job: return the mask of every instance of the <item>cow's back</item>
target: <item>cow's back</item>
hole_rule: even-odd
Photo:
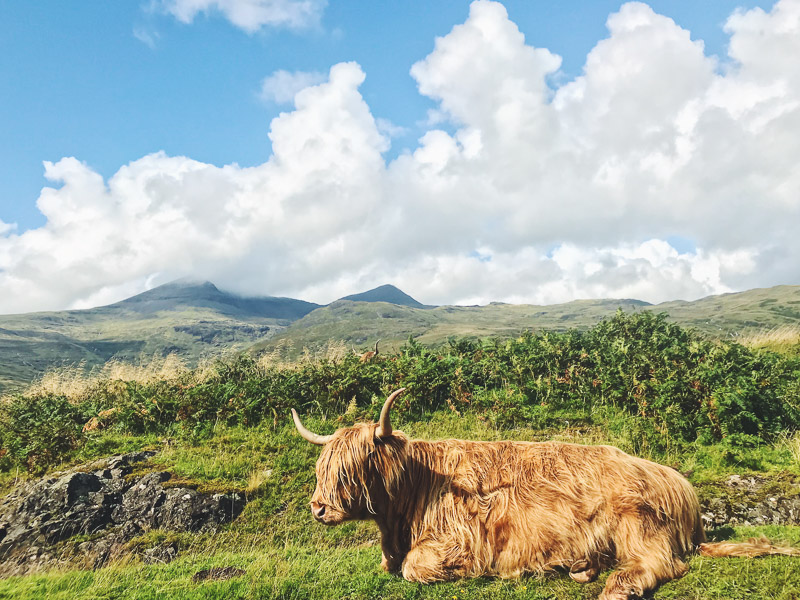
[[[434,478],[427,484],[424,518],[418,520],[412,538],[437,540],[438,552],[452,554],[455,563],[469,557],[463,575],[487,573],[510,577],[525,571],[538,571],[567,566],[584,557],[613,553],[621,541],[616,537],[621,530],[635,542],[647,543],[646,536],[653,531],[668,537],[675,553],[682,556],[703,539],[696,496],[688,482],[678,472],[653,462],[630,456],[615,448],[607,446],[586,446],[556,442],[475,442],[459,440],[448,440],[440,442],[411,442],[411,454],[430,464]]]

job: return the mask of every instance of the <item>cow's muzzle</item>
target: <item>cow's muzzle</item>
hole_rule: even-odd
[[[322,521],[325,515],[326,509],[325,505],[317,503],[312,501],[310,505],[312,513],[315,519]]]
[[[346,519],[345,515],[323,504],[313,501],[310,504],[311,511],[314,518],[321,523],[329,526],[336,525],[342,522]]]

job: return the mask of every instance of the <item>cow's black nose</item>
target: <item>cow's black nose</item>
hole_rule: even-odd
[[[317,518],[321,518],[325,513],[325,505],[319,504],[315,502],[312,502],[311,505],[312,514]]]

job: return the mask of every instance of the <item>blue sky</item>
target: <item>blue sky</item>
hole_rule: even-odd
[[[253,34],[240,30],[216,11],[196,16],[188,25],[146,2],[109,2],[94,0],[79,3],[54,1],[6,2],[0,8],[0,80],[5,91],[0,97],[0,219],[26,229],[45,223],[34,202],[44,184],[42,161],[74,155],[108,177],[125,163],[157,150],[215,164],[255,165],[266,161],[271,151],[267,133],[270,119],[286,108],[258,99],[260,81],[276,70],[326,71],[336,62],[357,61],[368,76],[361,90],[374,114],[408,130],[394,142],[390,155],[415,146],[431,101],[419,95],[408,69],[432,50],[435,37],[444,35],[468,15],[469,1],[331,1],[323,10],[320,24],[297,30],[266,26]],[[548,48],[563,58],[561,78],[570,79],[580,74],[588,51],[607,34],[605,20],[622,2],[592,1],[544,2],[525,0],[504,3],[530,45]],[[734,8],[769,7],[768,2],[662,0],[648,4],[691,31],[693,38],[703,40],[709,54],[724,54],[727,38],[721,27]]]
[[[270,185],[267,163],[278,164],[269,136],[277,116],[298,111],[297,106],[263,97],[262,82],[277,71],[311,73],[308,84],[323,84],[334,64],[355,63],[366,80],[351,85],[360,97],[348,100],[347,111],[361,103],[383,137],[374,147],[383,160],[376,186],[393,186],[392,178],[409,166],[401,159],[439,151],[437,135],[421,140],[439,130],[463,150],[469,134],[488,153],[490,132],[479,123],[479,98],[468,98],[471,89],[441,84],[446,62],[411,74],[411,66],[448,53],[458,57],[456,28],[470,19],[479,24],[467,1],[408,1],[400,2],[292,0],[200,0],[207,10],[192,14],[185,0],[91,1],[78,3],[57,1],[7,2],[0,5],[0,224],[6,235],[6,263],[0,246],[0,275],[24,284],[18,290],[43,299],[32,303],[35,308],[62,308],[109,300],[180,275],[216,277],[242,269],[242,276],[221,282],[244,293],[287,293],[319,301],[390,279],[429,302],[508,300],[546,302],[593,294],[637,293],[653,300],[703,295],[757,284],[797,283],[792,265],[779,266],[768,279],[730,269],[727,262],[754,265],[781,250],[755,239],[741,244],[695,222],[687,212],[679,219],[665,194],[646,201],[640,189],[626,189],[602,199],[617,215],[609,227],[620,234],[613,239],[582,229],[523,234],[507,224],[507,215],[535,201],[578,208],[577,200],[559,199],[560,192],[521,187],[468,199],[482,207],[495,202],[506,214],[484,213],[467,227],[463,247],[454,241],[423,248],[415,264],[400,264],[389,255],[369,269],[348,258],[321,273],[309,256],[275,257],[304,266],[303,276],[294,280],[277,268],[256,266],[257,240],[231,254],[229,265],[214,255],[214,269],[201,266],[175,248],[175,263],[156,264],[149,258],[128,273],[103,268],[55,299],[50,292],[44,256],[70,244],[77,231],[59,226],[93,213],[76,192],[69,202],[52,201],[48,215],[36,207],[41,190],[50,186],[67,198],[64,157],[72,157],[108,182],[126,165],[158,152],[210,166],[264,167],[264,190]],[[665,64],[664,78],[675,77],[686,92],[662,119],[675,124],[692,107],[724,93],[717,76],[739,91],[727,92],[774,113],[775,93],[792,103],[791,92],[774,92],[795,74],[772,71],[748,48],[745,37],[760,27],[773,27],[782,44],[791,44],[795,34],[782,32],[780,22],[794,23],[798,2],[652,0],[645,4],[598,1],[504,1],[505,15],[481,5],[515,45],[508,54],[533,47],[546,49],[563,59],[558,70],[541,54],[546,83],[545,106],[562,90],[566,104],[576,79],[594,80],[584,71],[588,54],[612,36],[606,21],[617,13],[620,41],[630,24],[643,19],[692,56],[700,74],[683,82],[687,63]],[[494,271],[476,277],[495,292],[495,296],[469,288],[476,275],[470,264],[455,281],[451,261],[474,257],[487,269],[497,269],[502,257],[517,264],[521,253],[530,252],[531,291],[519,293],[497,282],[520,278],[520,272]],[[660,216],[669,226],[646,228],[621,219],[623,197],[666,206]],[[644,122],[656,114],[647,107],[663,91],[630,99],[630,109],[609,90],[600,95]],[[593,127],[587,115],[563,111],[556,126],[576,140]],[[293,23],[268,14],[267,23],[249,8],[264,6],[307,11]],[[795,181],[784,165],[760,197],[776,189],[776,207]],[[342,194],[338,212],[359,205],[359,193],[326,187],[314,187],[316,195]],[[638,261],[649,261],[657,273],[640,289],[622,274],[641,268]],[[592,181],[615,179],[618,160],[592,161]],[[705,195],[696,179],[684,180],[664,166],[673,178],[671,194],[681,189],[693,198]],[[642,244],[661,242],[685,258],[659,263]],[[368,207],[353,220],[364,227],[368,216],[402,200],[376,191],[380,208]],[[439,200],[458,213],[458,198],[414,188],[429,206]],[[567,255],[575,249],[593,254],[576,261],[595,264],[577,279]],[[189,227],[197,227],[194,216],[210,208],[188,202],[180,211]],[[329,230],[324,239],[344,255],[351,253],[338,230]],[[435,217],[453,241],[460,236],[446,210]],[[728,56],[730,36],[740,31],[744,58]],[[749,204],[732,189],[718,200],[729,207]],[[497,182],[505,166],[486,164],[486,182]],[[629,36],[614,57],[649,42]],[[307,191],[286,193],[282,206],[298,206]],[[734,121],[753,114],[730,103],[724,107]],[[408,217],[426,218],[424,205],[401,207]],[[447,52],[435,50],[435,39],[446,36],[453,41]],[[43,160],[64,166],[47,180]],[[111,195],[104,202],[135,204],[135,198]],[[63,267],[76,269],[92,257],[88,254]],[[56,212],[55,205],[74,208],[74,218]],[[775,219],[795,218],[793,203]],[[130,240],[125,252],[136,252],[143,240]],[[766,237],[772,223],[753,223]],[[535,292],[545,280],[552,290],[545,295]],[[609,81],[599,63],[596,82]],[[250,171],[236,174],[238,190]],[[591,187],[573,196],[595,197]],[[287,238],[277,245],[282,249],[298,242]],[[524,46],[514,36],[514,26],[524,35]],[[626,60],[613,60],[616,69],[625,70]],[[609,85],[625,86],[625,78],[614,78]],[[784,54],[777,41],[769,51]],[[505,147],[497,146],[493,155],[496,161]],[[704,42],[700,54],[690,42]],[[107,224],[110,232],[126,223]],[[625,208],[631,216],[643,207]],[[493,230],[511,228],[495,238]],[[521,150],[511,143],[508,155]]]

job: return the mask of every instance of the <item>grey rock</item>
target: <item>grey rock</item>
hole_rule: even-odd
[[[97,568],[125,551],[126,543],[142,533],[155,528],[181,532],[214,531],[219,525],[232,521],[241,513],[247,500],[240,494],[202,494],[191,488],[162,486],[172,475],[167,472],[150,472],[139,478],[130,478],[134,465],[153,456],[154,452],[146,451],[111,457],[43,479],[22,483],[0,503],[0,575],[22,574],[38,570],[56,562],[56,545],[78,534],[90,536],[88,540],[76,545],[73,551],[85,565]],[[178,554],[177,543],[170,544],[145,551],[144,559],[153,562],[168,562]]]
[[[176,558],[179,550],[177,542],[167,542],[146,550],[145,549],[142,559],[145,564],[165,564],[170,562]]]
[[[786,493],[779,495],[773,494],[765,495],[764,490],[771,482],[769,478],[758,476],[749,476],[731,475],[722,484],[724,493],[701,501],[702,518],[706,529],[728,525],[737,525],[752,526],[773,524],[778,525],[800,525],[800,483],[786,484]]]

